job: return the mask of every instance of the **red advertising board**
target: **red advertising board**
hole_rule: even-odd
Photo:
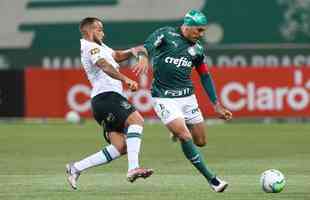
[[[217,94],[223,105],[232,111],[235,117],[289,117],[310,116],[310,68],[211,68],[211,72],[213,76],[217,90]],[[89,98],[91,89],[83,70],[50,70],[35,68],[28,68],[25,73],[25,78],[26,86],[25,90],[26,96],[25,115],[28,117],[63,117],[70,110],[76,110],[84,117],[90,117],[91,115]],[[151,71],[146,75],[137,78],[128,68],[123,68],[121,71],[130,77],[138,81],[140,85],[140,89],[133,93],[125,89],[126,93],[130,100],[145,117],[155,117],[151,104],[150,87],[152,79]],[[200,107],[205,116],[213,116],[213,109],[208,99],[199,82],[199,78],[194,71],[193,78]]]
[[[216,84],[218,96],[224,106],[231,110],[235,117],[291,117],[310,116],[310,68],[228,68],[211,69],[211,72],[214,78]],[[207,97],[201,93],[201,89],[197,83],[197,93],[200,104],[207,101]],[[201,106],[202,110],[209,107]],[[197,79],[195,79],[196,84]]]

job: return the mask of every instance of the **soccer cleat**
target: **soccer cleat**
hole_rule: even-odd
[[[138,178],[145,178],[143,179],[147,178],[152,175],[154,171],[151,169],[140,168],[136,168],[134,169],[133,169],[129,171],[128,170],[127,176],[127,180],[132,183]]]
[[[228,187],[228,183],[222,180],[217,177],[216,177],[212,179],[209,183],[212,189],[216,192],[224,192],[224,190]]]
[[[74,164],[66,164],[66,171],[68,183],[69,183],[71,187],[75,190],[77,189],[77,181],[80,175],[80,172],[77,171],[73,165]]]

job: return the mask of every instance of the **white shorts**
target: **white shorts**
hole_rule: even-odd
[[[195,95],[190,95],[192,96],[177,98],[162,98],[154,97],[152,98],[153,102],[153,107],[157,115],[165,125],[172,121],[178,118],[182,118],[185,120],[186,124],[195,124],[199,123],[203,121],[203,118],[196,99]]]

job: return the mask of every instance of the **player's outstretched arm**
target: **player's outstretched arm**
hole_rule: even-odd
[[[115,61],[117,62],[121,62],[128,59],[132,56],[134,56],[132,49],[129,49],[125,50],[115,50],[112,55]]]
[[[113,78],[121,81],[128,86],[130,90],[135,91],[138,89],[138,85],[137,82],[130,79],[128,77],[121,73],[117,70],[108,62],[105,59],[101,58],[96,63],[96,65],[100,68],[108,75]]]
[[[205,64],[201,64],[200,66],[196,68],[198,73],[199,73],[201,82],[209,98],[214,106],[215,111],[219,116],[219,118],[226,120],[231,120],[232,118],[232,113],[221,105],[218,100],[216,93],[215,87],[211,75],[208,71],[207,65]]]
[[[132,48],[133,55],[138,59],[137,65],[136,63],[133,67],[133,72],[137,73],[135,74],[137,75],[142,73],[146,73],[148,69],[149,65],[149,60],[147,51],[143,45]]]
[[[114,50],[113,54],[112,55],[115,61],[117,62],[121,62],[128,59],[132,56],[134,56],[138,58],[139,55],[137,55],[141,52],[145,52],[147,55],[145,48],[144,49],[143,45],[139,45],[141,46],[137,46],[129,49],[123,50]]]

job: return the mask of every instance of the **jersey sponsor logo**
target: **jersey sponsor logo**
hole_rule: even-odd
[[[177,68],[182,67],[192,67],[192,61],[188,60],[187,58],[182,56],[181,58],[166,57],[164,61],[166,62],[164,63],[171,64],[177,65],[176,66]]]
[[[90,50],[90,54],[92,55],[96,54],[100,52],[100,49],[98,48],[94,48]]]
[[[189,88],[184,88],[186,89],[178,90],[167,90],[163,93],[167,96],[174,97],[178,97],[190,94],[191,93],[191,89]]]

